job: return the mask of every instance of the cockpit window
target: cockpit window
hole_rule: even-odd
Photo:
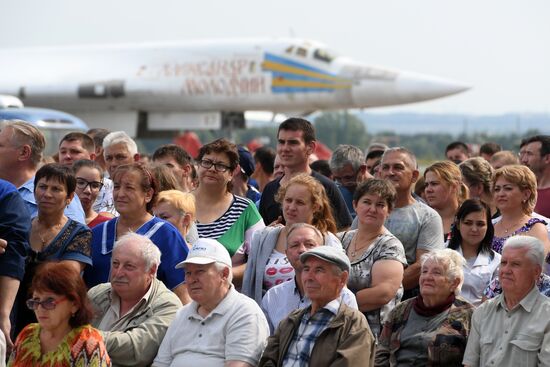
[[[303,57],[307,57],[307,49],[302,47],[298,47],[296,50],[296,55],[299,56]]]
[[[328,63],[330,63],[334,58],[332,55],[325,50],[323,49],[316,49],[313,55],[315,59]]]
[[[285,51],[285,53],[289,54],[293,54],[292,53],[294,49],[294,46],[289,46]]]

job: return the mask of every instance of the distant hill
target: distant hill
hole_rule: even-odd
[[[511,133],[522,134],[529,130],[537,129],[542,133],[550,133],[550,114],[537,113],[529,114],[511,114],[483,116],[450,114],[393,113],[381,114],[366,112],[357,112],[356,114],[366,125],[368,134],[376,134],[382,132],[394,132],[398,134],[437,133],[447,133],[455,135],[463,133],[471,134],[476,133],[498,134],[505,135]]]

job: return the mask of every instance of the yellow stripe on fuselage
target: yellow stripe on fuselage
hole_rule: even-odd
[[[275,62],[269,61],[264,61],[262,64],[262,68],[270,71],[274,71],[283,72],[315,78],[320,79],[337,82],[349,83],[350,81],[346,79],[336,77],[300,68],[286,65]]]

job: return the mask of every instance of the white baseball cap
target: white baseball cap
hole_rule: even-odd
[[[177,264],[175,268],[182,268],[188,263],[203,265],[219,262],[231,267],[232,265],[231,258],[226,248],[219,242],[217,240],[205,238],[199,238],[194,244],[185,260]]]

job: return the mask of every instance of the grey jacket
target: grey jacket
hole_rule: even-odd
[[[353,367],[358,366],[372,367],[374,363],[374,352],[375,348],[374,339],[366,319],[360,311],[352,309],[342,303],[338,313],[323,332],[316,338],[310,357],[309,366]],[[310,310],[310,307],[293,311],[285,320],[281,321],[274,335],[268,337],[268,343],[259,363],[259,367],[281,367],[295,332],[299,327],[303,315]]]
[[[253,299],[260,305],[264,294],[263,287],[263,281],[266,263],[276,245],[280,232],[285,227],[279,226],[277,227],[266,227],[261,231],[256,231],[251,240],[250,251],[245,270],[241,292]]]
[[[101,331],[108,353],[111,358],[114,367],[119,366],[148,366],[152,364],[169,325],[175,317],[177,310],[182,307],[181,301],[174,293],[167,289],[164,284],[155,278],[152,283],[151,295],[147,301],[117,322],[113,330]],[[92,325],[97,328],[111,303],[111,283],[103,283],[92,288],[87,292],[96,313]]]

